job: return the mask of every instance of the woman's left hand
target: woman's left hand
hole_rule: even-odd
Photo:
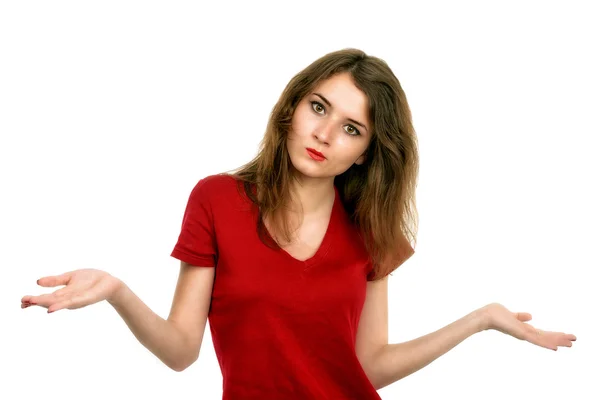
[[[560,332],[554,332],[537,329],[525,322],[532,319],[531,314],[522,312],[515,313],[510,311],[500,304],[496,303],[492,303],[480,309],[483,320],[483,330],[492,329],[505,333],[521,340],[525,340],[533,344],[556,351],[559,346],[566,347],[571,347],[576,338],[573,334],[568,334]]]

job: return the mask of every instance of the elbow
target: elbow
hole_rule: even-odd
[[[181,372],[185,370],[189,366],[183,365],[169,365],[168,367],[172,370],[176,372]]]
[[[191,364],[189,365],[179,365],[169,366],[169,368],[176,372],[181,372],[188,368]]]
[[[164,362],[169,368],[176,372],[181,372],[185,370],[196,362],[199,357],[199,351],[195,351],[187,354],[187,357],[182,357],[178,360],[171,361],[171,362]]]
[[[193,359],[187,360],[182,361],[182,362],[166,364],[171,369],[176,372],[181,372],[185,370],[189,367],[194,364],[198,357],[194,357]]]

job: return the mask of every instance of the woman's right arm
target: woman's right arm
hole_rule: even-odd
[[[175,371],[182,371],[194,363],[198,358],[206,325],[214,278],[214,268],[196,267],[181,261],[180,272],[170,313],[166,320],[156,314],[123,283],[117,291],[107,300],[115,309],[123,319],[131,331],[141,344],[158,357],[162,362]]]
[[[45,287],[66,286],[52,293],[35,296],[23,296],[22,301],[22,309],[32,305],[46,307],[50,313],[62,309],[78,309],[106,299],[123,319],[131,331],[139,341],[143,345],[169,367],[176,371],[182,371],[192,364],[198,357],[208,316],[214,278],[215,268],[193,266],[181,261],[180,271],[171,310],[167,319],[158,316],[121,281],[113,276],[101,270],[77,270],[58,276],[44,277],[37,281],[39,285]]]

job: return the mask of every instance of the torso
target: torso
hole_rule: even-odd
[[[211,337],[223,376],[223,400],[240,399],[349,399],[376,400],[380,397],[365,373],[355,351],[356,334],[366,294],[366,284],[370,261],[360,235],[350,221],[336,192],[334,208],[325,207],[318,213],[305,215],[302,221],[296,220],[295,241],[284,247],[284,251],[272,248],[261,241],[256,231],[256,208],[245,195],[240,196],[239,185],[230,177],[214,176],[201,181],[192,193],[183,219],[180,237],[171,255],[192,265],[216,267],[209,316]]]

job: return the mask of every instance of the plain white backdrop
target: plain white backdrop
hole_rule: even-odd
[[[0,264],[2,271],[0,350],[0,399],[94,399],[117,398],[220,399],[222,381],[208,328],[198,361],[182,373],[171,371],[137,341],[117,313],[105,301],[80,310],[64,310],[48,315],[43,307],[20,308],[20,297],[52,291],[35,285],[38,278],[81,268],[101,268],[124,280],[159,316],[168,316],[180,262],[171,257],[189,192],[200,178],[240,166],[255,155],[273,105],[291,77],[326,52],[353,46],[386,60],[401,82],[411,107],[421,155],[418,197],[420,224],[416,254],[390,277],[389,341],[404,342],[438,329],[489,302],[500,302],[513,311],[529,311],[537,328],[574,333],[578,338],[573,347],[550,351],[496,332],[478,333],[420,371],[379,391],[383,399],[533,399],[598,399],[598,285],[600,212],[598,142],[599,129],[598,18],[590,1],[420,2],[246,2],[66,1],[6,2],[0,4]]]

